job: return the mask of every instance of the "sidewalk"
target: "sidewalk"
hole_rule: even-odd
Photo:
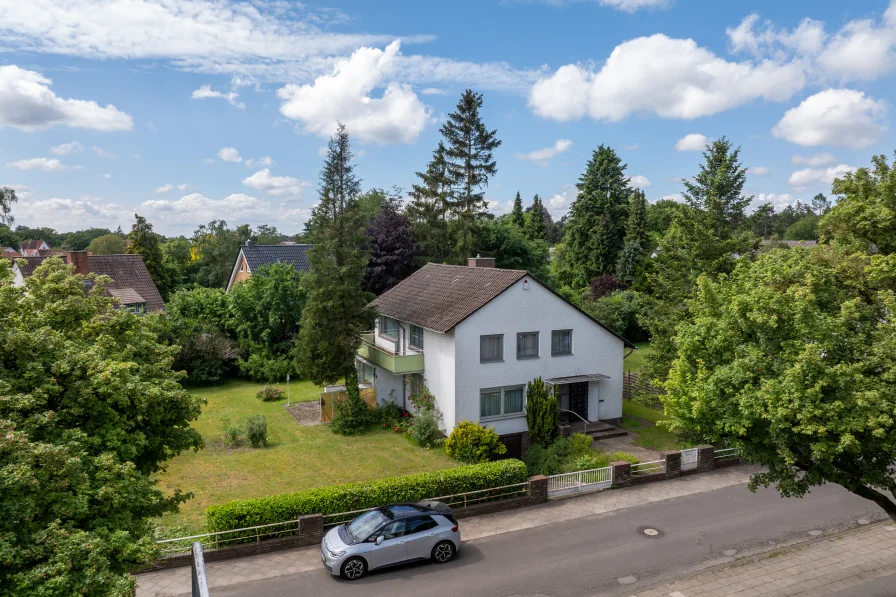
[[[805,546],[796,546],[776,553],[736,562],[724,567],[659,586],[634,594],[630,597],[782,597],[789,596],[812,597],[830,594],[896,573],[896,526],[889,524],[878,524]],[[896,577],[894,577],[892,594],[896,594]]]
[[[582,518],[643,504],[662,501],[746,483],[755,468],[741,465],[706,473],[616,490],[608,490],[584,496],[553,501],[542,505],[481,516],[462,519],[461,524],[464,542],[494,535]],[[210,588],[228,586],[262,579],[310,571],[320,567],[319,546],[301,548],[207,564],[206,570]],[[186,567],[145,573],[138,576],[137,597],[162,597],[189,593],[190,581],[190,569]]]

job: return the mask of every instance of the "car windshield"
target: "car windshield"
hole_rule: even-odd
[[[362,541],[368,537],[380,526],[384,523],[391,520],[378,510],[372,510],[360,516],[346,526],[348,532],[352,539],[356,542]]]

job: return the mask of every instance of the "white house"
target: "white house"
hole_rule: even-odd
[[[552,384],[560,399],[561,419],[567,419],[572,426],[622,417],[623,363],[625,348],[632,345],[522,270],[497,269],[492,258],[472,258],[468,267],[436,264],[428,264],[371,303],[379,313],[375,330],[365,335],[356,361],[363,381],[376,387],[380,405],[390,400],[409,409],[408,399],[424,381],[433,394],[443,415],[444,432],[449,433],[458,422],[469,420],[493,426],[509,446],[526,443],[525,386],[537,376]]]

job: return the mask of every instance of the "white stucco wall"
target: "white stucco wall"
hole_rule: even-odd
[[[403,376],[392,373],[380,367],[375,366],[376,374],[375,386],[377,390],[377,403],[382,406],[392,400],[397,406],[403,406]],[[390,396],[391,391],[394,391],[394,395]]]
[[[449,432],[455,425],[455,366],[454,335],[453,331],[443,334],[424,329],[424,378],[428,387],[435,397],[438,406],[443,416],[443,430]]]
[[[480,389],[522,385],[537,377],[548,378],[599,373],[609,376],[607,380],[589,384],[589,420],[618,418],[622,416],[623,344],[621,340],[532,279],[525,277],[458,325],[454,330],[455,352],[455,415],[453,423],[465,420],[479,421]],[[480,363],[480,335],[504,333],[504,361],[496,363]],[[539,359],[516,359],[516,333],[539,331]],[[551,331],[573,329],[573,355],[551,357]],[[518,433],[527,429],[524,415],[482,422],[494,427],[499,434]],[[523,288],[528,278],[528,290]]]

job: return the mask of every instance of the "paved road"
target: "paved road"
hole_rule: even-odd
[[[853,526],[859,518],[878,520],[883,517],[880,509],[835,485],[819,487],[805,499],[784,499],[771,489],[752,494],[742,485],[554,525],[498,535],[464,544],[456,560],[446,565],[416,564],[372,574],[364,579],[351,583],[330,577],[324,570],[274,578],[215,590],[214,597],[261,596],[274,595],[336,597],[350,596],[427,597],[487,596],[546,597],[626,596],[645,586],[730,559],[723,552],[734,549],[742,554],[809,538],[808,530],[831,531]],[[653,540],[636,532],[641,526],[660,528],[666,536]],[[627,585],[618,582],[628,576],[638,580]]]

